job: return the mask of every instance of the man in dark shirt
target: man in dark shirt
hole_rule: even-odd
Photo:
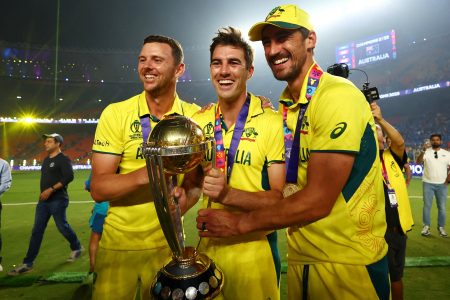
[[[56,133],[43,135],[45,149],[48,155],[43,161],[41,170],[40,191],[39,201],[36,207],[35,220],[27,253],[23,261],[23,264],[10,271],[8,275],[14,276],[23,274],[31,271],[33,266],[34,261],[38,254],[47,224],[51,216],[52,216],[58,229],[70,244],[71,252],[67,261],[72,262],[79,258],[84,249],[81,245],[79,240],[67,221],[66,216],[66,211],[69,200],[67,189],[68,184],[73,180],[74,175],[70,159],[61,152],[61,146],[63,142],[62,136]]]

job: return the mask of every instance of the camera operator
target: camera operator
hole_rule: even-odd
[[[391,284],[392,300],[403,299],[403,284],[402,280],[406,253],[406,232],[412,229],[413,221],[407,188],[403,175],[402,170],[407,162],[404,139],[398,131],[382,117],[381,109],[376,102],[371,102],[372,113],[376,122],[378,141],[380,153],[380,158],[382,166],[383,182],[385,197],[385,205],[387,229],[385,236],[386,241],[388,245],[388,251],[387,255]]]

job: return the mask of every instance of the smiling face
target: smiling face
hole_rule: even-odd
[[[156,96],[175,88],[177,79],[184,73],[184,64],[176,64],[173,56],[171,47],[168,44],[156,42],[152,42],[144,44],[139,55],[138,64],[138,74],[140,79],[143,84],[144,90],[152,95]]]
[[[250,66],[247,70],[245,58],[244,50],[240,48],[229,45],[217,45],[211,57],[210,70],[211,79],[219,99],[220,100],[228,102],[232,102],[236,100],[241,96],[246,94],[246,83],[253,73],[253,66]]]
[[[272,71],[275,78],[279,80],[290,82],[293,81],[299,77],[308,59],[308,47],[314,48],[315,44],[315,38],[314,41],[314,45],[311,45],[312,40],[304,38],[299,30],[291,30],[279,28],[275,26],[267,25],[262,32],[262,42],[267,62]]]

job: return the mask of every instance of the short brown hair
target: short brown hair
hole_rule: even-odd
[[[176,65],[183,63],[184,57],[183,50],[180,43],[176,40],[172,38],[160,35],[149,35],[144,39],[143,44],[144,45],[147,43],[162,43],[166,44],[170,46],[172,50],[172,55],[175,61]]]
[[[212,44],[210,46],[210,62],[212,59],[213,53],[215,49],[218,45],[230,45],[239,48],[243,50],[246,64],[247,71],[253,64],[253,50],[247,41],[243,39],[241,32],[237,29],[230,26],[228,27],[219,29],[216,35],[212,40]]]

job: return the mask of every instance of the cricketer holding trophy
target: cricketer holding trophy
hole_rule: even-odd
[[[206,173],[203,189],[204,196],[203,207],[207,207],[212,198],[211,208],[225,209],[236,214],[281,202],[285,176],[284,159],[284,138],[281,118],[270,108],[264,108],[262,100],[247,92],[247,81],[253,76],[253,51],[237,29],[231,27],[220,29],[210,47],[210,69],[211,79],[219,101],[208,109],[200,111],[192,117],[202,128],[207,137],[214,137],[216,144],[216,153],[208,152],[207,160],[216,163],[216,167],[205,169]],[[229,238],[218,239],[210,238],[202,238],[198,251],[205,253],[224,271],[225,280],[222,292],[224,299],[279,299],[280,260],[277,248],[277,231],[262,231]],[[199,229],[207,232],[209,227],[203,225]]]

